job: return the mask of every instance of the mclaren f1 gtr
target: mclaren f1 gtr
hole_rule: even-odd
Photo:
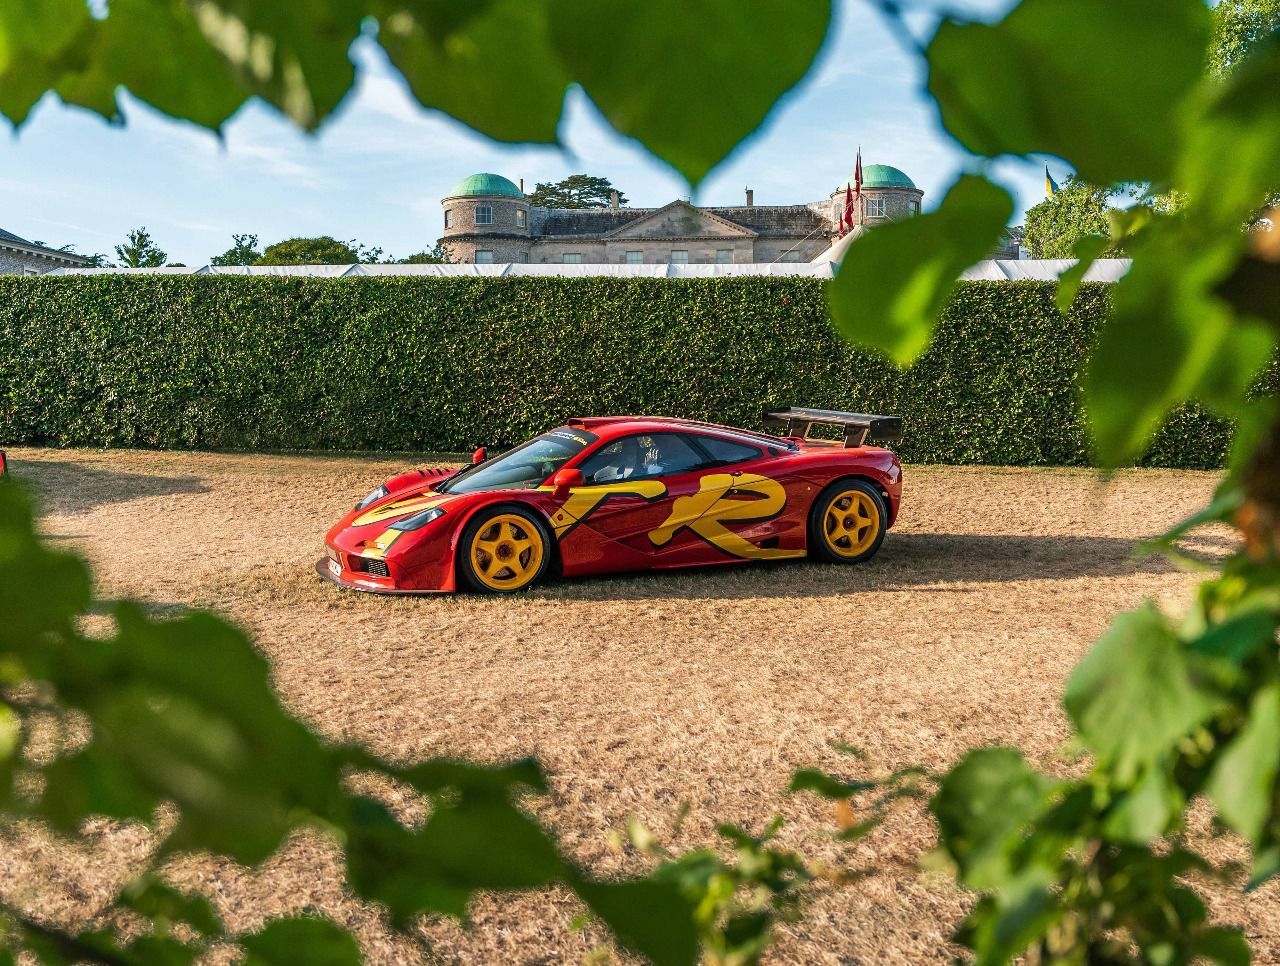
[[[805,557],[853,564],[874,557],[898,513],[902,482],[900,461],[891,450],[873,444],[900,438],[900,417],[793,408],[765,412],[766,423],[781,426],[781,436],[675,418],[603,417],[574,419],[491,459],[482,447],[466,468],[413,470],[388,480],[368,494],[328,532],[317,573],[344,588],[383,593],[421,593],[466,589],[489,594],[526,590],[548,575],[574,576]],[[836,427],[844,439],[811,437],[813,426]]]

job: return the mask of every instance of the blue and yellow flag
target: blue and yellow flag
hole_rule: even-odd
[[[1059,189],[1059,185],[1054,181],[1050,174],[1047,164],[1045,165],[1045,193],[1046,199],[1052,199]]]

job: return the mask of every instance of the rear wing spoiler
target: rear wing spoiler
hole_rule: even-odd
[[[900,439],[902,434],[902,417],[852,413],[825,410],[790,407],[792,408],[765,410],[762,417],[767,425],[781,425],[786,427],[785,435],[806,438],[813,425],[843,427],[845,434],[845,447],[863,446],[868,440],[891,441]]]

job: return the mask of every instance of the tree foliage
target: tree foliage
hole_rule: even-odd
[[[1280,27],[1280,0],[1220,0],[1213,8],[1213,32],[1208,61],[1209,71],[1218,76],[1225,76],[1245,61],[1250,53],[1271,33]]]
[[[609,179],[581,174],[576,174],[554,183],[538,183],[528,198],[530,205],[551,208],[577,209],[610,207],[612,203],[612,192],[616,190]],[[624,194],[618,191],[619,204],[625,206],[629,202]]]
[[[1033,258],[1058,259],[1074,257],[1076,245],[1083,239],[1092,236],[1109,236],[1108,214],[1111,210],[1112,191],[1087,184],[1076,177],[1071,175],[1052,196],[1027,210],[1024,241]],[[1101,257],[1115,257],[1118,253],[1114,248],[1101,252]]]
[[[257,234],[232,234],[233,246],[221,254],[212,257],[209,264],[215,266],[247,266],[257,264],[263,256],[262,252],[258,250],[259,240]]]
[[[452,264],[451,252],[444,246],[438,243],[432,249],[412,254],[400,259],[395,260],[395,264]]]
[[[132,268],[151,268],[164,266],[168,254],[158,247],[145,227],[130,231],[124,243],[115,247],[116,257],[121,267]]]
[[[383,251],[379,248],[367,248],[354,240],[340,242],[330,236],[321,236],[314,238],[292,238],[269,245],[253,264],[266,266],[281,265],[297,265],[374,263],[378,261]]]

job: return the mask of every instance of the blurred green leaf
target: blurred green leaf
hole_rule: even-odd
[[[1188,238],[1189,227],[1183,219],[1161,219],[1130,240],[1133,265],[1125,279],[1115,286],[1113,315],[1101,331],[1086,372],[1085,386],[1089,417],[1100,460],[1109,465],[1125,464],[1140,455],[1164,416],[1179,402],[1194,398],[1231,412],[1238,406],[1273,351],[1274,337],[1262,324],[1243,324],[1209,291],[1233,265],[1244,242],[1240,234]]]
[[[837,779],[817,769],[802,769],[794,772],[789,788],[789,792],[810,791],[828,799],[845,799],[855,794],[879,787],[877,782],[856,781],[850,782]]]
[[[91,23],[88,5],[82,0],[43,0],[39,3],[0,2],[0,114],[16,126],[23,123],[36,103],[83,54]]]
[[[46,632],[69,633],[73,617],[88,608],[91,586],[88,571],[82,562],[72,555],[50,551],[37,538],[33,525],[30,501],[21,485],[6,479],[0,486],[0,594],[0,652],[20,655],[28,663],[38,663],[42,655],[38,643]]]
[[[263,860],[290,830],[315,818],[340,813],[342,755],[321,742],[283,709],[270,685],[267,662],[239,631],[207,615],[195,614],[176,620],[152,623],[136,605],[120,604],[115,612],[119,631],[114,639],[80,641],[61,650],[57,679],[61,698],[88,713],[95,724],[93,739],[85,750],[59,760],[46,771],[47,786],[39,811],[63,828],[74,828],[83,814],[99,814],[147,820],[161,801],[177,802],[181,815],[165,849],[214,849],[248,864]]]
[[[1144,844],[1165,833],[1173,817],[1180,814],[1186,800],[1163,771],[1151,767],[1134,787],[1118,792],[1116,800],[1104,819],[1103,834],[1110,841]]]
[[[206,42],[218,51],[245,91],[272,103],[299,126],[311,131],[338,106],[353,84],[355,72],[347,50],[358,35],[368,7],[364,0],[312,0],[306,3],[262,3],[251,0],[191,0],[187,5]],[[228,86],[216,75],[203,79],[201,97],[231,96],[222,93]],[[161,20],[175,17],[175,10],[165,8],[174,0],[138,0],[152,7],[151,16]],[[136,93],[145,100],[167,95],[174,79],[153,78],[155,89]],[[150,49],[139,44],[132,48],[133,56],[155,56]],[[192,71],[187,72],[193,83],[199,77]],[[106,23],[114,16],[114,9],[109,9]]]
[[[346,822],[348,873],[357,893],[385,904],[400,924],[423,912],[441,912],[465,919],[467,903],[476,890],[537,888],[563,879],[569,871],[546,832],[502,795],[463,787],[447,800],[437,801],[425,826],[411,831],[396,821],[382,805],[366,799],[356,801]]]
[[[565,93],[572,79],[552,48],[547,3],[542,0],[492,0],[475,9],[469,4],[438,0],[379,0],[375,5],[381,21],[379,40],[419,101],[426,107],[438,109],[493,139],[510,142],[556,143]],[[464,20],[457,20],[463,10],[469,13]]]
[[[264,930],[239,940],[247,953],[242,966],[290,966],[297,963],[305,963],[309,966],[359,966],[362,960],[359,948],[354,939],[344,930],[327,920],[307,916],[272,921]]]
[[[941,842],[958,865],[960,882],[977,890],[1003,886],[1015,871],[1013,855],[1026,835],[1028,824],[1043,807],[1057,783],[1030,768],[1019,751],[1012,748],[989,748],[970,751],[946,777],[929,806],[938,823]]]
[[[1193,683],[1182,646],[1163,616],[1149,602],[1137,610],[1119,615],[1072,673],[1065,692],[1065,706],[1084,744],[1098,757],[1100,765],[1111,769],[1121,786],[1130,786],[1145,768],[1154,768],[1171,755],[1174,744],[1211,714],[1216,702]]]
[[[1223,821],[1253,844],[1260,844],[1264,826],[1271,816],[1275,802],[1277,773],[1280,769],[1280,686],[1272,685],[1260,690],[1253,696],[1246,724],[1223,752],[1214,767],[1205,790],[1214,802]]]
[[[694,924],[692,903],[682,894],[677,883],[648,879],[605,884],[577,877],[573,882],[574,890],[608,926],[623,945],[642,954],[657,966],[690,966],[698,961],[698,934]]]
[[[1111,239],[1101,235],[1089,235],[1078,240],[1073,247],[1073,255],[1077,260],[1076,264],[1069,268],[1059,277],[1055,300],[1058,309],[1065,314],[1070,308],[1087,272],[1097,258],[1111,246]]]
[[[1003,21],[991,25],[944,20],[928,47],[929,91],[938,102],[944,127],[967,149],[982,156],[1049,154],[1069,160],[1085,180],[1101,185],[1134,180],[1162,180],[1171,175],[1183,132],[1178,120],[1193,89],[1201,79],[1209,34],[1209,13],[1202,0],[1131,0],[1122,4],[1107,0],[1022,0]]]
[[[929,345],[935,325],[964,270],[988,255],[1014,211],[1010,194],[980,176],[965,175],[956,182],[935,212],[879,227],[851,244],[836,276],[826,291],[834,328],[851,341],[879,349],[902,367],[916,360]]]
[[[111,121],[122,121],[114,93],[120,85],[164,113],[217,130],[249,97],[232,79],[225,60],[201,37],[190,7],[180,0],[111,0],[109,17],[93,23],[82,59],[58,79],[55,88],[64,101],[95,111]]]
[[[221,933],[222,925],[209,900],[202,896],[185,894],[162,882],[152,875],[147,875],[126,886],[120,898],[120,904],[154,920],[164,920],[167,924],[186,923],[200,932],[211,936]]]
[[[1187,214],[1206,236],[1222,232],[1243,245],[1244,240],[1237,228],[1280,184],[1276,172],[1280,170],[1280,101],[1275,92],[1280,89],[1280,33],[1272,33],[1261,41],[1253,55],[1225,81],[1205,85],[1195,107],[1187,151],[1183,153],[1178,173],[1179,187],[1187,192],[1189,200]]]
[[[695,185],[740,142],[758,128],[779,98],[805,76],[824,41],[831,14],[830,0],[701,0],[692,6],[682,0],[581,0],[548,5],[553,42],[566,68],[617,130],[640,141]]]

